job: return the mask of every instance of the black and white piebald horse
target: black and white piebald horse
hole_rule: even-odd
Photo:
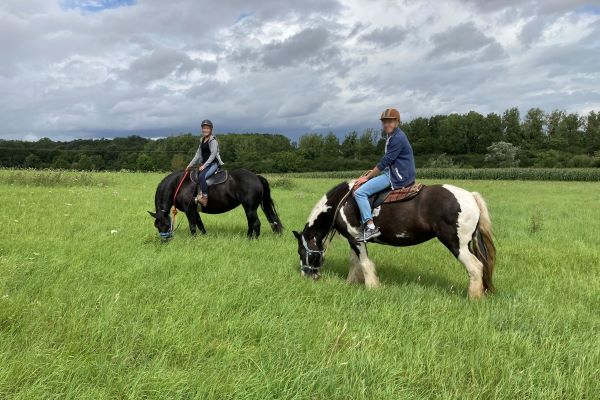
[[[283,228],[271,196],[269,183],[263,176],[255,174],[245,169],[235,169],[217,173],[209,178],[208,203],[206,207],[197,206],[194,200],[198,191],[197,181],[183,171],[175,171],[164,178],[158,185],[155,196],[155,212],[147,211],[155,220],[154,224],[162,238],[167,239],[171,237],[175,228],[170,214],[171,208],[175,204],[177,209],[185,212],[189,223],[189,227],[192,234],[196,233],[197,226],[204,235],[206,231],[198,211],[210,214],[220,214],[231,210],[241,205],[244,209],[248,224],[247,236],[251,238],[259,236],[261,224],[257,212],[258,206],[262,208],[274,232],[280,234]],[[222,183],[210,185],[211,181],[218,179],[222,174],[227,174],[227,179]]]
[[[437,237],[466,268],[470,281],[468,291],[469,298],[479,299],[487,292],[493,292],[492,276],[495,262],[495,247],[493,242],[491,221],[485,201],[479,193],[472,192],[450,185],[426,185],[417,196],[409,200],[381,205],[373,210],[374,222],[379,228],[382,234],[373,242],[395,246],[409,246],[419,244]],[[363,283],[369,288],[377,287],[379,283],[374,264],[368,256],[366,243],[359,242],[356,238],[361,230],[360,215],[351,191],[355,181],[349,181],[336,186],[320,199],[313,209],[302,232],[293,232],[297,239],[302,275],[318,278],[324,259],[324,252],[333,234],[337,232],[346,238],[350,246],[350,268],[347,281]]]

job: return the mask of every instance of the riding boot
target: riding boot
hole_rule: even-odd
[[[198,205],[199,203],[202,207],[206,207],[207,206],[208,198],[206,194],[202,193],[199,193],[195,200]]]

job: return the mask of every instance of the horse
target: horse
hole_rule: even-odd
[[[261,206],[273,231],[277,234],[282,234],[283,226],[280,220],[271,196],[270,186],[266,178],[244,169],[231,170],[218,172],[209,178],[208,205],[204,207],[196,204],[194,200],[198,192],[198,185],[192,178],[194,172],[176,171],[165,177],[158,185],[155,195],[155,212],[147,211],[155,219],[154,224],[163,239],[168,239],[174,235],[174,222],[170,215],[171,207],[175,206],[178,210],[185,212],[189,223],[189,228],[192,235],[196,235],[196,226],[204,235],[206,231],[198,210],[208,214],[218,214],[227,212],[241,205],[244,209],[248,224],[247,236],[251,239],[259,237],[261,224],[257,212],[258,207]],[[211,180],[226,175],[226,180],[217,184],[211,184]]]
[[[468,297],[472,299],[480,299],[486,294],[495,291],[492,281],[496,255],[496,249],[493,241],[491,220],[485,200],[479,193],[467,191],[454,185],[425,185],[415,197],[401,202],[385,203],[373,209],[374,222],[380,229],[382,235],[372,241],[381,244],[395,246],[412,246],[437,238],[465,267],[469,278]],[[298,242],[298,254],[300,258],[300,268],[303,276],[318,279],[323,265],[325,250],[336,232],[347,239],[350,247],[350,267],[347,281],[351,283],[363,283],[368,289],[380,286],[374,263],[368,257],[367,244],[356,239],[362,228],[358,207],[352,193],[355,179],[338,185],[325,194],[317,203],[312,210],[302,232],[292,231]]]

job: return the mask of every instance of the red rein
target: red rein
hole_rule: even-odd
[[[175,226],[175,219],[177,214],[176,199],[178,193],[182,185],[189,173],[189,169],[186,169],[185,173],[178,185],[173,198],[173,212],[172,210],[173,216],[173,226]]]

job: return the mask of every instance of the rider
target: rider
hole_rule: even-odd
[[[355,187],[362,185],[353,193],[359,208],[363,225],[363,233],[356,239],[365,242],[381,235],[379,229],[374,225],[371,208],[368,197],[388,188],[397,189],[412,185],[415,180],[415,165],[412,148],[405,133],[399,128],[400,120],[400,113],[394,108],[384,110],[381,116],[383,130],[387,136],[385,148],[385,154],[377,165],[365,175],[360,177],[355,183]]]
[[[205,208],[208,201],[207,195],[208,191],[207,178],[214,174],[219,167],[223,164],[219,152],[218,142],[212,133],[213,129],[213,123],[209,120],[204,120],[201,124],[202,136],[200,144],[193,159],[188,165],[186,169],[189,170],[200,161],[198,169],[198,181],[200,186],[200,190],[194,202],[201,204]]]

